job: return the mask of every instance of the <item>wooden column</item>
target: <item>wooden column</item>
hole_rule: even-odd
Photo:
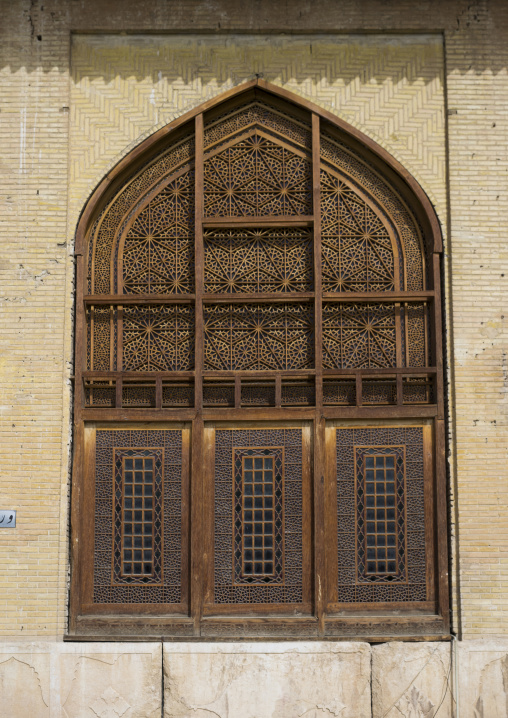
[[[191,451],[191,520],[190,601],[191,615],[194,620],[194,634],[199,636],[203,601],[203,584],[202,580],[203,568],[202,552],[203,546],[203,458],[204,426],[202,414],[203,389],[203,298],[204,276],[203,220],[204,210],[203,185],[203,114],[198,114],[195,119],[195,195],[196,199],[195,212],[195,347],[194,398],[196,414],[192,424]]]
[[[312,117],[312,174],[314,231],[313,236],[314,254],[314,321],[315,343],[314,347],[315,365],[315,395],[316,406],[314,426],[313,456],[314,460],[314,573],[315,609],[318,620],[320,635],[324,633],[324,618],[326,575],[325,551],[326,547],[324,505],[325,464],[324,460],[325,438],[325,422],[323,414],[322,317],[322,269],[321,246],[321,223],[320,219],[321,205],[320,174],[320,117],[313,112]]]

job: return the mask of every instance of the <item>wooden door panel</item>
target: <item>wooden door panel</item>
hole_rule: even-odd
[[[427,611],[435,610],[435,585],[432,447],[432,426],[430,422],[360,422],[353,424],[331,421],[326,430],[327,473],[326,523],[330,546],[327,556],[328,570],[328,614],[332,614],[371,610],[392,611],[401,609]]]
[[[310,425],[275,426],[261,423],[240,428],[208,425],[205,429],[205,454],[207,458],[205,485],[205,512],[208,517],[206,528],[207,579],[204,614],[211,615],[238,613],[309,613],[312,607],[310,574],[311,552]]]
[[[92,424],[86,427],[85,438],[87,460],[84,488],[84,505],[91,508],[81,516],[81,540],[85,547],[81,567],[81,578],[83,589],[82,614],[139,614],[143,611],[164,614],[188,614],[188,540],[189,522],[188,513],[190,429],[187,425],[149,424],[114,426]]]

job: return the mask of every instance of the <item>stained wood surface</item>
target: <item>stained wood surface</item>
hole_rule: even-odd
[[[71,556],[72,563],[70,635],[106,638],[118,636],[177,639],[248,637],[254,638],[341,637],[380,640],[394,638],[446,636],[449,629],[446,523],[446,483],[440,266],[441,236],[438,221],[427,197],[409,173],[371,140],[330,113],[258,78],[207,102],[155,133],[125,158],[102,181],[83,212],[76,235],[77,291],[73,488],[72,499]],[[217,427],[270,427],[291,425],[303,428],[303,495],[302,518],[304,597],[300,604],[215,605],[213,599],[214,563],[214,435]],[[182,426],[182,601],[180,605],[93,604],[93,592],[95,424],[125,429],[143,421],[147,426]],[[366,425],[395,426],[412,422],[424,430],[425,529],[427,601],[343,604],[337,602],[337,480],[334,432],[346,422],[352,427]],[[195,144],[194,157],[179,173],[193,166],[195,197],[194,251],[195,291],[181,294],[124,294],[121,268],[124,244],[120,248],[116,271],[119,294],[88,293],[85,260],[92,227],[104,207],[115,197],[127,173],[141,172],[143,164],[164,150],[171,136],[179,137],[193,122]],[[323,166],[320,150],[322,130],[326,130],[368,161],[374,172],[384,177],[411,208],[424,230],[431,287],[403,292],[396,280],[394,291],[323,291],[322,270],[321,173]],[[277,112],[284,113],[291,102],[295,121],[311,128],[311,148],[295,150],[295,155],[311,160],[312,214],[206,217],[204,202],[204,124],[239,101],[268,98]],[[313,365],[299,369],[205,370],[204,308],[233,304],[247,308],[255,303],[312,307]],[[308,228],[312,235],[312,291],[225,293],[205,293],[204,230]],[[195,365],[191,370],[126,372],[122,355],[124,324],[129,307],[192,305],[195,309],[194,345]],[[325,368],[323,357],[323,306],[394,305],[396,357],[393,367]],[[90,312],[92,356],[94,336],[94,307],[118,308],[116,364],[110,347],[110,371],[87,369],[86,312]],[[407,367],[409,339],[403,328],[403,314],[417,303],[427,307],[430,342],[424,348],[427,366]],[[405,380],[426,378],[435,383],[433,402],[407,404],[404,400]],[[392,380],[396,397],[391,404],[368,405],[364,395],[367,380]],[[241,391],[254,381],[272,383],[273,406],[246,406]],[[334,404],[323,398],[323,382],[351,382],[355,390],[354,405]],[[285,389],[298,380],[310,382],[315,392],[312,406],[284,405]],[[212,407],[203,401],[207,381],[232,386],[234,405]],[[99,381],[111,381],[114,407],[85,406],[87,391]],[[164,387],[190,385],[194,406],[180,408],[164,404]],[[154,407],[125,406],[124,387],[153,388]],[[280,140],[287,150],[290,141]]]

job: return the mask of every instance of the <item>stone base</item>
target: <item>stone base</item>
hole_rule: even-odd
[[[42,642],[0,643],[0,715],[12,718],[222,718],[408,718],[508,718],[508,639],[483,641],[464,641],[457,644],[430,642],[410,643],[395,642],[372,646],[363,642],[205,643],[86,643]],[[456,696],[455,655],[457,655],[459,692]],[[455,712],[458,697],[460,713]]]
[[[370,679],[370,645],[362,643],[290,642],[286,643],[169,644],[164,644],[165,701],[165,718],[210,718],[215,715],[224,718],[295,718],[300,715],[309,718],[371,718]]]
[[[160,643],[42,643],[28,643],[0,644],[0,715],[10,718],[116,718],[161,718],[161,695],[162,648]]]

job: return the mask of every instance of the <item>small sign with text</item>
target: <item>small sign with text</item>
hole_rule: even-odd
[[[0,510],[0,528],[14,528],[16,525],[16,510]]]

